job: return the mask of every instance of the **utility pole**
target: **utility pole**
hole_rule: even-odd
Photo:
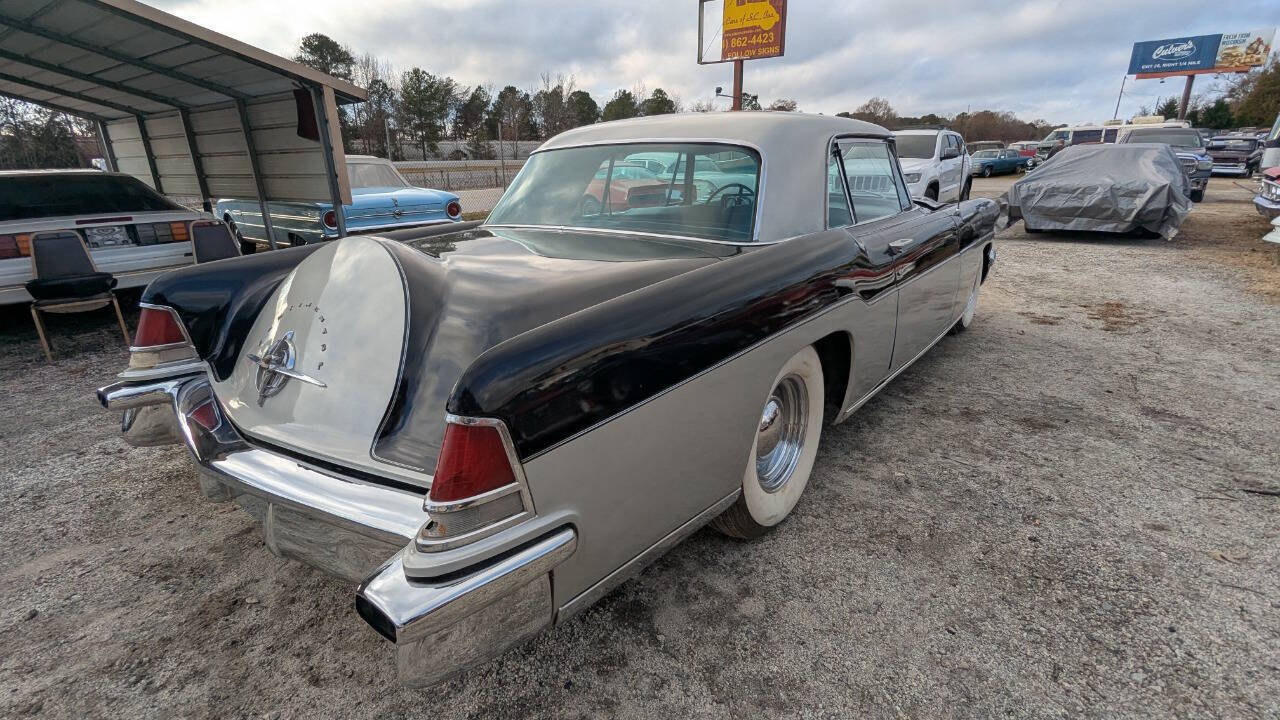
[[[742,111],[742,105],[744,60],[734,60],[734,67],[733,85],[732,96],[732,105],[731,110],[736,111]]]
[[[1182,121],[1186,119],[1193,84],[1195,75],[1191,74],[1186,76],[1186,80],[1179,108],[1178,120]]]
[[[507,185],[507,173],[505,163],[505,151],[503,146],[502,125],[501,116],[499,116],[499,120],[497,124],[498,148],[498,157],[500,166],[502,173],[502,185],[505,189]]]

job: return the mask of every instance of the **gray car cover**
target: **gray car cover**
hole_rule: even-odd
[[[1189,181],[1172,149],[1164,144],[1135,143],[1073,146],[1065,149],[1018,181],[1000,199],[1002,227],[1023,219],[1026,228],[1041,230],[1131,232],[1141,228],[1172,240],[1191,208]]]

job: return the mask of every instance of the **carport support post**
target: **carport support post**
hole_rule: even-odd
[[[1195,76],[1193,73],[1186,76],[1186,80],[1179,108],[1178,120],[1181,121],[1185,120],[1188,112],[1188,108]]]
[[[96,123],[100,140],[103,145],[104,157],[111,172],[118,172],[118,166],[105,121],[98,120]]]
[[[325,162],[331,199],[334,208],[338,237],[347,237],[344,209],[337,174],[337,170],[324,99],[323,89],[319,86],[312,86],[310,90],[313,100],[317,122],[317,126]]]
[[[247,107],[243,100],[237,99],[235,103],[238,111],[242,131],[245,142],[255,186],[265,233],[269,247],[274,251],[277,247],[269,212],[267,199],[255,145],[252,136]]]
[[[204,210],[209,213],[213,213],[212,201],[208,187],[207,179],[190,120],[190,113],[185,109],[180,109],[180,116],[187,142],[190,156],[201,196]]]
[[[148,162],[149,168],[153,181],[153,187],[159,193],[164,194],[155,158],[146,127],[145,118],[141,115],[136,115],[136,119],[139,130],[141,143]]]

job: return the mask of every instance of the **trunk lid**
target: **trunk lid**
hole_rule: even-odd
[[[372,237],[349,237],[314,252],[284,280],[255,321],[231,374],[214,389],[228,416],[246,436],[329,462],[428,487],[443,433],[446,401],[458,377],[478,355],[504,340],[574,312],[702,266],[738,249],[729,246],[621,235],[509,228],[485,228],[401,243]]]

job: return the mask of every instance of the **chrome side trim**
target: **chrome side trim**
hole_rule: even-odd
[[[580,611],[592,605],[620,585],[636,576],[665,553],[704,526],[731,506],[737,500],[741,493],[739,488],[675,529],[656,543],[565,604],[557,611],[556,624],[564,622]]]

